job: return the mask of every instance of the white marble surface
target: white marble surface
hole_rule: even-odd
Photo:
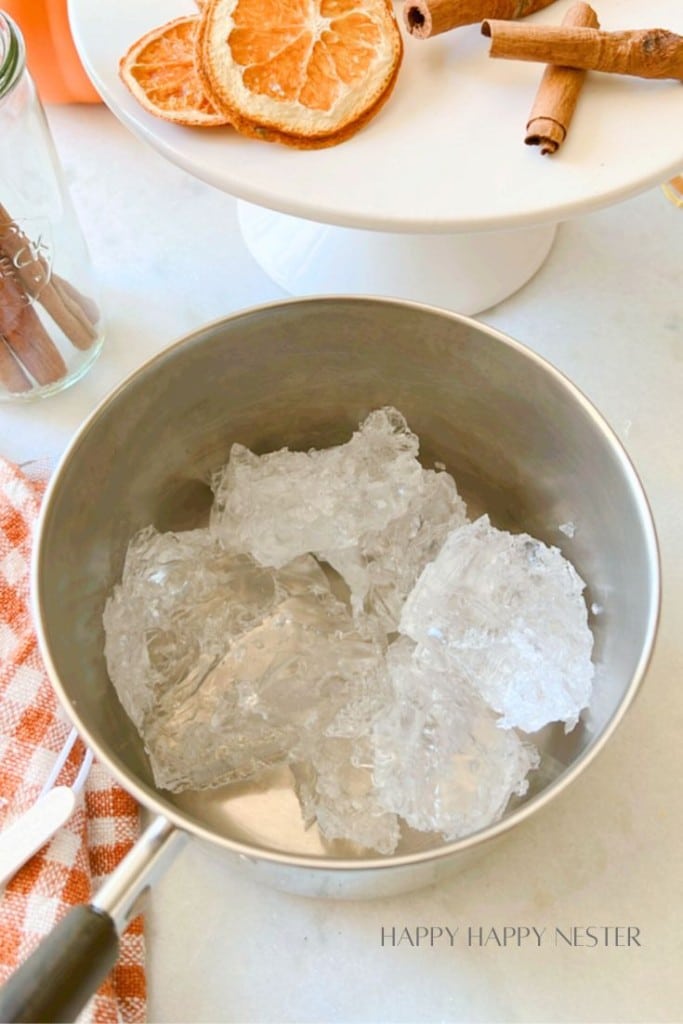
[[[564,796],[468,871],[435,888],[374,903],[314,902],[243,882],[215,853],[190,843],[151,896],[148,918],[150,1021],[236,1022],[601,1022],[680,1021],[683,1003],[681,918],[683,814],[680,790],[683,713],[683,554],[683,459],[683,216],[656,189],[616,207],[564,224],[545,267],[521,292],[479,317],[536,349],[568,374],[597,405],[625,442],[650,496],[660,536],[664,568],[664,606],[657,651],[641,695],[606,750]],[[50,121],[101,282],[109,332],[100,361],[84,380],[63,394],[33,405],[0,406],[0,452],[18,461],[58,454],[98,399],[145,359],[188,330],[235,309],[283,296],[247,253],[238,232],[234,200],[190,178],[135,140],[103,108],[50,110]],[[640,946],[571,948],[553,945],[552,931],[590,925],[639,927]],[[501,928],[506,925],[547,928],[542,943],[509,948],[467,946],[467,927]],[[446,932],[434,947],[381,946],[382,928],[460,927],[452,949]]]

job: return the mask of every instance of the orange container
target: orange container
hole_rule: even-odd
[[[27,65],[43,103],[99,102],[100,98],[91,84],[81,64],[72,40],[67,13],[67,0],[0,0],[0,6],[18,25],[26,43]]]

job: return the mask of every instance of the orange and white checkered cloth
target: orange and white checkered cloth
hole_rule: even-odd
[[[29,570],[32,529],[38,513],[45,482],[32,480],[0,456],[0,830],[26,811],[35,801],[70,731],[45,673],[37,647],[29,606]],[[17,873],[0,896],[0,984],[9,976],[72,905],[88,901],[101,883],[134,843],[140,830],[137,802],[112,780],[104,767],[95,761],[71,819],[59,833]],[[143,1022],[147,1011],[142,922],[138,917],[122,937],[118,962],[104,984],[79,1016],[79,1021],[101,1024]],[[58,779],[59,783],[71,784],[85,753],[79,739]]]

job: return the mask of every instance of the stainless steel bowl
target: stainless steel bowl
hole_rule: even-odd
[[[413,303],[367,298],[328,297],[266,305],[215,322],[165,350],[128,378],[90,417],[67,452],[49,489],[39,528],[35,561],[35,609],[42,652],[60,700],[86,741],[126,789],[173,828],[211,843],[235,863],[272,884],[312,895],[383,895],[435,881],[443,870],[458,866],[556,799],[605,745],[635,696],[650,658],[657,625],[660,587],[657,545],[651,514],[638,477],[616,437],[584,396],[562,375],[522,345],[471,319]],[[562,548],[588,583],[587,602],[601,609],[591,617],[597,667],[595,700],[573,733],[551,726],[541,735],[543,762],[528,795],[494,825],[455,843],[411,833],[392,857],[361,856],[340,844],[324,845],[314,830],[305,832],[287,773],[275,773],[268,783],[180,796],[157,790],[140,740],[109,683],[103,655],[102,608],[119,575],[130,535],[150,522],[162,530],[190,528],[204,522],[212,498],[207,482],[236,440],[260,452],[282,447],[323,447],[342,442],[369,411],[387,403],[399,408],[420,438],[424,464],[446,463],[473,512],[488,511],[496,525],[528,532]],[[569,520],[577,527],[571,539],[557,528]]]

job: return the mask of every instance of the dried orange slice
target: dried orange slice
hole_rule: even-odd
[[[240,132],[304,148],[334,144],[354,133],[383,106],[395,83],[403,53],[401,37],[390,0],[209,0],[201,16],[197,47],[197,67],[207,92]]]
[[[120,76],[133,95],[146,110],[162,118],[182,125],[209,126],[229,123],[229,119],[224,112],[219,112],[208,97],[196,70],[194,57],[199,15],[176,19],[148,33],[131,46],[120,62],[119,68]]]

